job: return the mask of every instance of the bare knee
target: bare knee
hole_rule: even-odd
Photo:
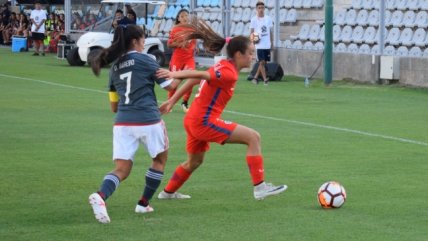
[[[261,135],[255,130],[251,129],[251,131],[249,137],[250,137],[249,140],[248,145],[255,145],[260,146],[261,140]]]
[[[123,181],[128,177],[132,169],[133,164],[132,161],[128,160],[116,160],[116,166],[114,170],[113,171],[114,174],[119,177],[120,180]]]
[[[191,172],[192,172],[198,168],[203,162],[203,158],[199,157],[192,157],[194,158],[189,158],[187,161],[182,164],[185,169]]]

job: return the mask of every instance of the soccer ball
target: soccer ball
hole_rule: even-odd
[[[318,200],[322,208],[337,208],[341,207],[344,203],[346,199],[346,192],[344,188],[340,183],[334,181],[330,181],[321,185],[321,186],[318,191]]]
[[[258,44],[256,43],[260,42],[260,37],[258,33],[254,32],[250,35],[250,39],[254,44]]]

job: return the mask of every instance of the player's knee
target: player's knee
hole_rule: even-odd
[[[261,140],[261,136],[260,135],[257,131],[252,129],[250,135],[250,144],[256,145],[260,145]]]
[[[192,172],[196,169],[203,163],[203,159],[201,158],[192,158],[188,160],[184,163],[184,168],[191,171]]]

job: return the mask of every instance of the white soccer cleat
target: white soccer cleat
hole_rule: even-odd
[[[164,191],[161,191],[158,195],[158,199],[189,199],[192,197],[189,195],[187,195],[176,192],[172,193],[168,193]]]
[[[275,186],[273,184],[264,182],[254,187],[254,198],[257,200],[262,200],[266,197],[279,194],[283,192],[287,189],[287,185],[283,185]]]
[[[149,205],[148,205],[145,207],[141,205],[138,205],[137,203],[135,210],[136,213],[147,213],[152,212],[155,210]]]
[[[95,217],[100,223],[110,223],[110,219],[107,212],[106,205],[104,201],[101,196],[97,193],[94,193],[89,196],[89,203],[92,207]]]

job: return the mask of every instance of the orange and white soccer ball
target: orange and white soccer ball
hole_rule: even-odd
[[[346,193],[345,188],[339,183],[334,181],[330,181],[321,185],[321,186],[318,191],[318,200],[322,208],[337,208],[341,207],[344,203],[346,199]]]

